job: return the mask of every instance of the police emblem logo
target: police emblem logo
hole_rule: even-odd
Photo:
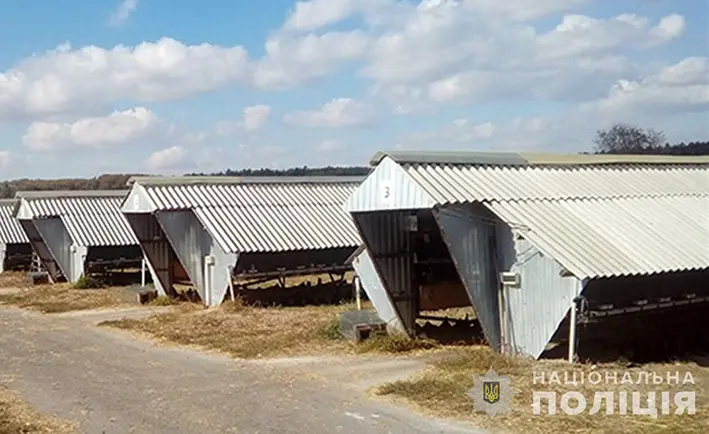
[[[488,403],[493,404],[500,400],[500,382],[483,382],[483,400]]]
[[[471,390],[467,394],[473,401],[475,410],[487,413],[490,416],[511,411],[510,403],[513,396],[516,392],[511,387],[509,378],[505,376],[498,376],[491,368],[483,377],[474,377],[474,384]]]

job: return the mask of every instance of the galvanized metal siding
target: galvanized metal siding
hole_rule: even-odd
[[[193,210],[212,237],[216,239],[223,250],[228,253],[252,253],[326,249],[358,246],[362,242],[348,214],[342,208],[342,204],[358,184],[353,182],[333,183],[307,183],[230,184],[158,185],[133,186],[144,188],[150,202],[156,205],[158,211]]]
[[[204,228],[193,212],[189,211],[174,211],[160,212],[156,214],[158,220],[172,247],[196,288],[205,304],[212,306],[219,304],[224,300],[232,270],[236,263],[237,255],[224,252],[216,243],[208,232]],[[212,256],[214,260],[212,265],[205,264],[205,256]]]
[[[542,251],[551,256],[580,279],[702,269],[709,267],[709,196],[673,196],[660,199],[653,198],[624,198],[596,200],[493,202],[486,205],[509,225],[515,228]]]
[[[383,213],[356,213],[354,218],[380,277],[385,286],[403,324],[407,330],[413,330],[417,313],[418,289],[414,288],[413,275],[414,258],[410,234],[406,231],[405,212],[385,212]]]
[[[467,290],[486,337],[491,346],[496,349],[500,348],[501,340],[499,318],[498,285],[497,277],[499,270],[498,259],[495,252],[495,223],[481,218],[464,209],[453,209],[441,208],[435,215],[443,237],[463,283]]]
[[[575,296],[579,295],[580,283],[574,276],[561,277],[563,268],[551,258],[543,254],[527,240],[521,238],[515,242],[516,257],[510,270],[520,275],[521,286],[517,288],[508,288],[506,292],[507,334],[507,344],[516,352],[538,358],[541,354],[565,317]]]
[[[204,257],[210,253],[210,241],[202,226],[191,211],[160,212],[155,215],[177,256],[203,300],[205,300]]]
[[[168,295],[174,293],[174,278],[172,265],[174,253],[163,231],[154,215],[150,214],[126,214],[126,219],[139,242],[146,260],[149,264],[154,282],[158,291]]]
[[[395,210],[431,209],[436,203],[427,192],[414,182],[404,169],[389,158],[385,158],[351,195],[345,204],[345,208],[349,213],[360,212]]]
[[[639,197],[662,196],[709,196],[709,165],[664,165],[553,167],[538,167],[528,166],[516,167],[413,164],[404,167],[413,180],[439,204],[480,201],[543,200],[566,199]]]
[[[57,218],[46,218],[33,220],[34,225],[42,239],[49,252],[60,268],[63,275],[69,281],[73,281],[72,253],[70,249],[71,245],[71,239],[61,219]]]
[[[18,221],[12,216],[13,209],[17,201],[15,200],[6,200],[2,199],[0,202],[0,244],[20,244],[29,243],[29,240],[23,230]]]
[[[387,325],[388,330],[406,332],[398,312],[377,272],[375,265],[368,251],[365,249],[359,253],[352,262],[353,267],[367,296],[372,303],[378,315]]]

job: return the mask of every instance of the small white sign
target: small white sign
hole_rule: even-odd
[[[381,202],[386,203],[390,203],[392,200],[392,185],[391,181],[383,181],[382,183],[381,181],[380,198]]]

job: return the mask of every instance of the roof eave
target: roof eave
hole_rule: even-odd
[[[562,154],[540,153],[510,153],[488,152],[461,152],[439,151],[422,152],[396,151],[376,152],[369,164],[376,167],[385,158],[389,158],[400,164],[444,164],[510,166],[562,166],[636,164],[662,164],[666,165],[681,164],[709,164],[709,156],[640,155],[620,154]]]
[[[15,199],[38,199],[61,198],[102,198],[123,197],[128,194],[129,190],[43,190],[39,191],[18,191],[15,195]]]
[[[128,185],[140,184],[145,186],[156,185],[205,185],[210,184],[214,185],[225,184],[329,184],[360,183],[364,181],[365,176],[281,176],[261,177],[247,177],[211,176],[187,176],[185,177],[131,177],[128,181]]]

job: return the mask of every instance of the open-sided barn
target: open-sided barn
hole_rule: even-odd
[[[32,247],[52,281],[66,280],[70,282],[76,282],[89,271],[108,267],[137,268],[142,266],[143,256],[140,246],[125,218],[120,211],[120,204],[128,191],[111,191],[93,190],[91,191],[46,191],[18,192],[13,215],[18,220]],[[156,288],[161,292],[159,282],[155,282]]]
[[[501,153],[393,152],[376,154],[371,163],[376,168],[347,201],[345,207],[353,216],[367,250],[354,262],[361,279],[381,283],[364,285],[382,318],[413,334],[417,316],[432,301],[423,288],[432,287],[436,306],[461,306],[461,298],[474,308],[486,340],[496,349],[539,357],[563,323],[568,331],[570,357],[574,355],[577,314],[589,318],[669,310],[683,306],[709,307],[709,157],[510,154]]]
[[[349,267],[344,263],[361,242],[350,216],[341,207],[363,178],[349,177],[191,177],[145,178],[139,177],[128,181],[133,186],[121,207],[164,287],[174,288],[176,269],[184,269],[205,305],[217,305],[223,301],[234,278],[247,276],[251,278],[295,274],[343,272]]]
[[[31,261],[31,249],[28,238],[22,229],[19,223],[12,215],[13,209],[17,201],[14,199],[0,199],[0,273],[7,269],[18,267],[27,266]]]

